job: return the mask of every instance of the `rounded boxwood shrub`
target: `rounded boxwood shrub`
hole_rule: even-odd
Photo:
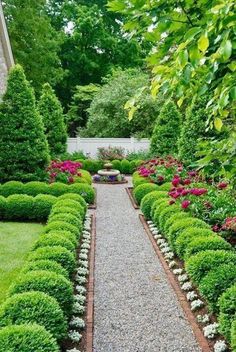
[[[135,199],[138,204],[140,204],[143,197],[147,194],[153,191],[157,191],[158,190],[158,186],[155,184],[151,183],[149,184],[142,184],[136,187],[133,192],[134,196]]]
[[[68,239],[61,235],[55,234],[49,234],[51,233],[47,234],[41,235],[37,242],[35,243],[34,248],[35,249],[42,247],[50,246],[61,246],[65,248],[71,252],[74,253],[75,249],[75,247],[73,243]]]
[[[75,257],[70,251],[65,248],[61,246],[44,246],[46,247],[41,247],[37,249],[30,254],[28,258],[29,261],[45,260],[52,260],[62,265],[62,267],[66,269],[70,276],[72,276],[73,272],[74,272],[76,263],[75,261]]]
[[[177,221],[181,219],[193,218],[192,217],[190,213],[181,211],[179,207],[178,211],[170,216],[166,221],[164,225],[164,232],[167,233],[170,227]]]
[[[157,207],[161,204],[166,203],[164,204],[169,203],[169,199],[168,197],[164,197],[164,196],[154,201],[151,207],[151,210],[150,215],[152,220],[154,220],[154,215]]]
[[[121,161],[119,160],[114,160],[111,162],[112,164],[113,169],[118,170],[121,172]]]
[[[83,180],[84,178],[87,182],[87,183],[91,185],[92,183],[92,179],[91,175],[87,170],[81,169],[80,168],[79,172],[81,175],[81,177],[78,178],[81,178],[82,177]]]
[[[219,318],[218,316],[219,328],[220,332],[224,335],[226,339],[230,342],[230,332],[232,323],[236,318],[236,285],[233,285],[224,292],[221,296],[218,301],[219,311]]]
[[[39,194],[47,194],[48,192],[49,187],[50,187],[47,183],[35,181],[32,181],[25,184],[24,185],[23,190],[24,194],[30,195],[35,197],[36,196]]]
[[[121,161],[121,173],[125,174],[129,174],[131,173],[131,169],[130,162],[128,160],[124,159]]]
[[[32,291],[36,291],[43,292],[55,298],[66,315],[70,315],[72,310],[73,302],[73,289],[71,283],[64,276],[53,273],[55,272],[43,271],[32,271],[20,276],[16,282],[10,287],[9,292],[10,296],[20,293]]]
[[[0,326],[28,324],[37,324],[43,326],[58,340],[60,340],[66,336],[67,330],[67,326],[65,318],[63,312],[60,307],[56,299],[42,292],[30,291],[32,292],[25,292],[18,294],[14,295],[9,298],[1,305],[0,310]]]
[[[95,198],[95,192],[92,186],[87,184],[76,184],[76,183],[68,186],[68,192],[73,193],[75,193],[81,195],[85,200],[88,204],[92,204],[94,202]]]
[[[34,198],[31,196],[20,194],[19,195],[15,194],[10,196],[7,199],[5,215],[6,219],[23,220],[27,220],[32,218],[33,216],[32,212],[34,203]]]
[[[236,352],[236,321],[235,319],[232,323],[231,328],[231,344],[232,352]]]
[[[201,238],[205,237],[207,238],[210,236],[216,236],[216,235],[212,230],[208,229],[190,228],[188,228],[182,232],[178,237],[175,243],[176,252],[178,256],[182,259],[184,258],[184,255],[189,243],[196,238]]]
[[[10,181],[1,185],[0,191],[2,196],[7,197],[14,194],[23,194],[24,192],[24,184],[22,182],[18,181]]]
[[[172,187],[173,187],[172,183],[168,182],[165,183],[159,186],[159,190],[162,191],[164,191],[169,192]]]
[[[46,271],[50,271],[60,275],[62,275],[66,278],[69,279],[69,275],[66,269],[63,268],[58,262],[51,260],[45,259],[47,260],[38,260],[30,262],[26,262],[28,263],[23,267],[22,272],[24,274],[28,272],[35,271],[41,271],[45,270]]]
[[[131,174],[135,172],[137,167],[137,163],[136,160],[131,160],[130,163],[130,172]]]
[[[59,352],[59,348],[56,341],[50,333],[42,326],[35,324],[33,325],[27,324],[23,325],[11,325],[0,329],[0,352]]]
[[[51,184],[50,184],[48,188],[48,194],[50,194],[54,196],[58,197],[68,192],[69,192],[69,185],[60,182],[56,182]]]
[[[86,210],[84,208],[82,204],[74,200],[64,199],[66,200],[58,200],[55,204],[52,209],[52,214],[54,210],[63,207],[69,207],[76,210],[80,212],[81,216],[81,218],[84,218]]]
[[[194,283],[199,284],[200,281],[207,275],[209,271],[214,269],[218,267],[222,264],[236,264],[236,255],[234,252],[222,250],[206,250],[206,251],[198,253],[192,256],[186,261],[185,266],[187,272],[190,277]]]
[[[59,235],[67,239],[71,242],[72,242],[75,247],[77,246],[78,242],[77,238],[76,238],[75,234],[69,231],[57,230],[52,231],[46,232],[47,235],[52,235],[54,234]]]
[[[199,286],[199,290],[203,297],[208,301],[210,309],[214,312],[218,311],[217,303],[218,299],[223,292],[233,284],[236,282],[236,269],[235,264],[223,264],[215,268],[208,273],[201,281]]]
[[[58,196],[58,201],[65,200],[72,200],[78,202],[84,209],[86,212],[87,206],[86,202],[83,197],[78,194],[72,193],[67,193],[63,195],[59,197]]]
[[[166,192],[154,191],[153,191],[144,196],[142,199],[140,207],[146,219],[151,219],[151,209],[154,202],[158,199],[166,199]]]
[[[99,172],[97,171],[103,167],[103,162],[98,160],[91,160],[87,159],[82,161],[82,165],[83,169],[87,170],[88,171],[93,174]]]
[[[0,219],[4,219],[5,215],[7,200],[5,197],[1,196],[0,197]]]
[[[62,214],[62,213],[66,214],[70,214],[81,218],[81,212],[83,211],[78,211],[78,210],[71,207],[62,206],[56,207],[54,207],[50,214],[50,216],[58,214]]]
[[[51,211],[53,205],[56,203],[57,199],[56,197],[50,195],[44,194],[38,194],[34,199],[33,214],[34,212],[34,219],[40,220],[44,220],[47,219]]]
[[[179,213],[179,206],[172,204],[165,208],[160,211],[159,218],[159,226],[162,231],[164,231],[164,228],[166,223],[171,216],[177,213]]]
[[[59,213],[57,214],[52,214],[50,215],[48,220],[48,224],[52,223],[54,221],[60,221],[62,220],[66,222],[75,226],[81,230],[82,228],[82,221],[80,216],[78,217],[77,217],[74,215],[67,213]]]
[[[164,200],[164,201],[158,204],[156,204],[156,208],[154,212],[153,219],[153,221],[158,228],[160,228],[160,222],[159,224],[160,216],[161,212],[165,209],[169,208],[170,206],[168,201]]]
[[[46,225],[44,229],[44,233],[47,233],[53,231],[68,231],[74,234],[78,240],[80,236],[80,233],[79,229],[75,226],[63,221],[55,221],[48,224]]]
[[[185,253],[185,260],[189,258],[191,256],[198,253],[198,252],[208,250],[233,250],[232,246],[227,242],[223,239],[216,235],[212,236],[204,237],[198,237],[192,240],[187,246]]]
[[[175,242],[180,234],[187,228],[205,228],[209,229],[210,228],[208,224],[205,222],[199,219],[195,218],[187,218],[185,219],[177,220],[169,229],[167,233],[167,237],[172,248],[175,249]]]
[[[140,176],[138,171],[134,172],[134,173],[132,177],[132,181],[134,188],[134,189],[140,185],[143,184],[148,184],[150,183],[150,179],[145,177]]]

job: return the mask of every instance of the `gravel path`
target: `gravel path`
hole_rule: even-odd
[[[94,352],[200,352],[198,345],[170,284],[148,238],[143,229],[138,217],[138,212],[133,209],[124,188],[128,185],[96,185],[98,196],[98,205],[96,213],[97,223],[96,257],[95,266],[95,309],[94,332]]]

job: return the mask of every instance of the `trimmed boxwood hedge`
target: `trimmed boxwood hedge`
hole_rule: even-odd
[[[161,212],[166,209],[170,207],[168,200],[167,201],[164,197],[161,202],[161,200],[159,200],[155,202],[153,207],[155,207],[155,212],[154,210],[153,215],[152,217],[153,221],[158,228],[160,228],[160,222],[159,224],[160,216]]]
[[[199,291],[208,302],[209,306],[212,311],[216,313],[218,311],[217,302],[221,294],[229,287],[236,282],[236,268],[235,264],[224,264],[220,265],[209,272],[201,281],[199,287]]]
[[[66,269],[69,274],[70,278],[71,277],[75,269],[76,262],[75,261],[75,257],[70,251],[65,248],[61,246],[51,246],[47,246],[38,248],[31,253],[28,258],[29,261],[43,260],[47,259],[55,261],[61,265],[62,265],[62,267]]]
[[[42,236],[45,235],[55,235],[53,234],[59,235],[67,239],[71,242],[72,242],[75,247],[77,246],[78,242],[78,240],[75,234],[69,231],[63,230],[51,230],[53,231],[49,231],[44,234],[42,234]]]
[[[7,200],[6,204],[5,215],[6,219],[21,220],[27,220],[31,218],[33,218],[33,211],[32,211],[34,203],[34,199],[32,196],[16,194],[8,197]]]
[[[71,199],[59,199],[55,204],[52,209],[52,213],[53,213],[55,209],[63,207],[69,207],[73,209],[75,209],[80,212],[82,220],[84,217],[86,209],[78,201]]]
[[[45,234],[41,235],[39,239],[37,241],[34,246],[34,250],[35,249],[48,246],[60,246],[65,248],[74,254],[75,250],[75,245],[68,239],[62,235],[53,233],[55,234]]]
[[[164,228],[166,223],[171,216],[177,213],[179,213],[179,206],[172,204],[165,208],[160,211],[159,218],[158,220],[159,224],[160,230],[164,231]]]
[[[147,194],[153,191],[157,191],[158,190],[158,186],[157,185],[152,183],[147,183],[149,184],[142,184],[136,187],[133,192],[134,196],[135,199],[138,204],[140,204],[143,197]]]
[[[230,335],[232,322],[236,319],[236,285],[234,285],[229,288],[223,293],[218,301],[219,311],[219,316],[218,320],[219,324],[219,331],[224,335],[226,339],[230,342]]]
[[[71,214],[70,213],[66,213],[60,212],[61,213],[53,214],[53,213],[49,216],[48,220],[48,224],[49,224],[55,221],[59,221],[62,219],[66,222],[75,226],[80,230],[82,230],[82,218]]]
[[[57,202],[57,198],[54,196],[49,195],[45,194],[39,194],[34,198],[34,202],[33,209],[34,219],[41,221],[47,219],[51,211],[53,205]]]
[[[222,250],[205,250],[207,251],[200,252],[190,257],[185,263],[185,267],[188,274],[195,284],[199,284],[202,279],[212,270],[218,267],[222,264],[232,264],[236,265],[236,255],[234,252]]]
[[[151,210],[152,206],[156,200],[161,199],[166,199],[167,201],[167,194],[166,192],[156,191],[152,191],[144,196],[142,199],[140,207],[146,219],[151,219]]]
[[[1,305],[0,310],[0,328],[8,325],[35,324],[43,326],[58,340],[65,338],[67,333],[67,324],[63,312],[60,307],[56,299],[42,292],[30,291],[32,292],[26,292],[19,294],[14,295],[9,298]]]
[[[46,259],[44,260],[38,260],[30,262],[27,262],[25,266],[23,267],[22,272],[24,274],[28,272],[35,271],[44,271],[42,270],[49,271],[54,272],[54,273],[62,275],[66,278],[69,279],[69,275],[66,269],[65,269],[57,262],[53,260]]]
[[[198,253],[198,252],[208,250],[233,250],[232,246],[230,244],[220,237],[216,235],[212,236],[204,237],[198,237],[192,240],[187,246],[185,253],[185,260],[189,258],[191,256]]]
[[[18,181],[9,181],[1,185],[0,186],[0,194],[5,197],[7,197],[14,194],[23,194],[24,192],[24,185],[22,182]]]
[[[55,221],[48,224],[46,225],[44,229],[44,233],[47,233],[53,231],[68,231],[74,234],[78,240],[80,237],[80,233],[81,233],[77,227],[66,222],[62,221]]]
[[[191,214],[187,212],[184,212],[180,210],[178,211],[169,217],[166,221],[164,225],[164,232],[167,233],[171,226],[177,221],[183,219],[192,218]]]
[[[148,178],[140,176],[138,171],[134,172],[132,177],[132,181],[134,188],[134,189],[138,186],[142,184],[149,184],[150,182],[150,180]]]
[[[234,320],[231,326],[231,344],[232,352],[236,352],[236,320]]]
[[[56,342],[52,335],[42,326],[36,324],[32,325],[26,324],[24,325],[11,325],[0,329],[0,352],[59,352],[59,347]]]
[[[188,228],[182,232],[178,237],[175,243],[176,252],[178,256],[182,259],[184,258],[185,252],[190,242],[196,238],[207,238],[210,236],[212,237],[217,235],[210,229],[194,228]]]
[[[88,204],[90,204],[94,203],[95,197],[95,192],[92,186],[91,185],[83,184],[79,184],[75,183],[68,186],[68,192],[71,193],[75,193],[81,195],[85,200]]]
[[[59,197],[58,196],[58,201],[63,200],[73,200],[79,203],[84,209],[86,212],[87,206],[86,201],[84,199],[81,195],[73,193],[67,193],[63,195]]]
[[[0,219],[4,219],[5,216],[6,206],[7,201],[6,198],[5,198],[2,196],[0,196]]]
[[[66,315],[69,316],[71,315],[73,303],[73,290],[71,282],[67,280],[64,276],[53,273],[55,272],[43,271],[33,271],[21,275],[14,284],[10,287],[9,292],[10,296],[20,293],[32,291],[36,291],[43,292],[55,298]]]
[[[50,187],[47,183],[43,182],[36,181],[32,181],[23,185],[23,191],[22,193],[33,196],[34,197],[38,195],[39,194],[47,194],[48,192],[49,187]]]

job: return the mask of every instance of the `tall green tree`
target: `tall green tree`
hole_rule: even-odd
[[[56,157],[66,152],[67,138],[65,119],[63,114],[63,110],[59,100],[56,96],[54,91],[50,85],[50,84],[46,83],[43,87],[41,96],[38,103],[38,110],[43,119],[44,126],[45,128],[45,132],[47,139],[49,147],[50,154],[52,157]]]
[[[50,22],[50,18],[46,15],[45,8],[46,0],[9,0],[4,3],[4,9],[7,19],[9,32],[14,55],[16,62],[22,65],[25,71],[28,80],[30,80],[35,89],[37,94],[38,94],[43,83],[48,82],[53,85],[59,82],[63,76],[63,72],[58,54],[61,44],[61,34],[55,31]]]
[[[151,153],[158,156],[165,155],[176,155],[178,150],[177,143],[180,133],[182,118],[181,114],[176,105],[172,100],[168,100],[163,106],[157,119],[156,122],[151,139]]]
[[[17,65],[10,70],[8,81],[7,89],[0,107],[0,123],[1,127],[0,140],[0,177],[1,181],[6,181],[11,179],[25,181],[39,178],[43,173],[49,162],[48,146],[44,132],[42,119],[36,108],[34,93],[29,83],[26,79],[24,72],[21,66]]]

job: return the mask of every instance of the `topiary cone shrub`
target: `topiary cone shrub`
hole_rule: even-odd
[[[54,91],[48,82],[43,87],[41,96],[38,103],[38,110],[43,119],[43,123],[45,128],[45,132],[49,147],[49,150],[52,157],[55,157],[66,152],[67,135],[65,122],[62,107],[60,102],[56,96]]]
[[[1,126],[0,141],[0,176],[1,182],[13,179],[23,181],[39,179],[45,175],[45,170],[49,162],[49,158],[48,145],[44,133],[44,129],[42,119],[36,109],[34,93],[29,83],[26,79],[24,72],[21,66],[17,65],[11,69],[9,75],[7,89],[0,107],[0,122]]]
[[[150,148],[152,153],[156,155],[173,155],[177,154],[178,149],[177,148],[177,141],[179,137],[182,118],[181,114],[172,100],[168,100],[164,105],[161,110],[159,115],[156,121],[156,123],[151,139],[151,144]]]

